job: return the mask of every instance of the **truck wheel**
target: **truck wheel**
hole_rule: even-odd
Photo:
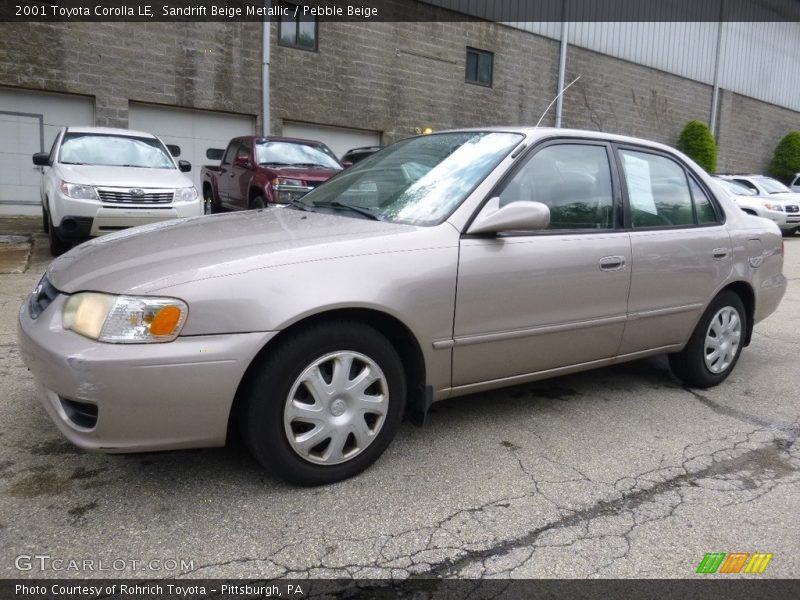
[[[215,200],[214,197],[213,190],[208,186],[204,186],[203,192],[204,204],[203,206],[204,210],[204,214],[213,214],[221,212],[221,208]]]
[[[266,207],[266,203],[263,196],[259,194],[255,196],[250,202],[249,209],[262,209]]]
[[[49,247],[51,255],[56,257],[68,251],[72,246],[71,242],[63,239],[60,235],[57,227],[56,227],[50,222],[48,228]]]

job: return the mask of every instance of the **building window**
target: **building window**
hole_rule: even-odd
[[[493,76],[493,53],[486,51],[467,47],[466,56],[466,67],[465,82],[491,87]]]
[[[285,4],[283,6],[288,8],[288,15],[280,18],[279,25],[279,45],[289,47],[316,52],[318,49],[318,21],[316,17],[310,16],[301,16],[302,10],[297,11],[298,6]],[[293,16],[297,13],[297,17]]]

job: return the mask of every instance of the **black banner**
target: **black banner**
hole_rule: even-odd
[[[136,21],[169,21],[180,22],[209,21],[228,22],[270,19],[301,19],[325,21],[392,21],[399,22],[466,21],[478,19],[500,22],[575,22],[632,21],[708,22],[725,21],[800,21],[800,1],[796,0],[455,0],[296,0],[289,2],[254,0],[0,0],[0,21],[15,22]]]
[[[703,598],[724,598],[728,600],[793,600],[800,597],[800,581],[763,579],[759,576],[745,579],[711,574],[707,579],[685,580],[496,580],[409,579],[401,581],[383,580],[154,580],[108,580],[76,579],[54,580],[0,580],[0,599],[5,600],[204,600],[249,600],[259,598],[362,598],[467,599],[476,600],[499,598],[506,600],[557,599],[616,600],[661,600]]]

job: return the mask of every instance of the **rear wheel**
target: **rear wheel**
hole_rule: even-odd
[[[264,356],[245,388],[239,426],[244,440],[257,461],[286,480],[303,485],[327,484],[350,477],[364,470],[380,456],[396,434],[405,408],[405,379],[402,364],[392,344],[375,329],[357,322],[343,321],[324,323],[299,330],[285,339],[280,347]]]
[[[695,387],[706,388],[714,386],[725,380],[735,366],[739,358],[748,324],[745,309],[740,297],[732,291],[724,291],[717,296],[708,307],[683,351],[669,356],[669,363],[676,376],[687,384]]]

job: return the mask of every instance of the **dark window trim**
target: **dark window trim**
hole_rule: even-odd
[[[625,209],[627,204],[624,200],[621,185],[622,176],[616,161],[616,154],[610,141],[596,138],[566,137],[547,137],[539,140],[531,146],[524,145],[514,151],[518,156],[517,160],[492,188],[475,210],[466,223],[462,237],[466,239],[493,237],[521,237],[563,235],[586,235],[590,233],[606,234],[624,232],[628,231],[623,218]],[[499,195],[499,191],[540,151],[551,145],[568,145],[566,144],[600,146],[605,148],[609,162],[612,186],[614,217],[614,227],[603,229],[586,228],[582,229],[547,229],[536,231],[508,232],[497,234],[472,234],[466,233],[489,200]]]
[[[295,30],[295,42],[294,44],[283,41],[282,34],[284,23],[282,19],[278,18],[278,46],[311,52],[319,52],[319,18],[314,16],[314,47],[310,48],[296,44],[299,34],[299,29],[301,20],[300,16],[293,18],[293,22]],[[298,5],[282,2],[278,4],[289,8],[291,14],[294,14],[294,10]]]
[[[494,61],[494,52],[473,47],[467,45],[466,49],[465,60],[465,83],[491,88],[493,87]],[[476,65],[476,80],[469,79],[469,75],[467,71],[468,57],[471,52],[476,54],[480,59],[480,55],[487,55],[491,58],[490,69],[490,79],[489,83],[484,83],[477,79],[477,72],[479,68],[479,59]]]

